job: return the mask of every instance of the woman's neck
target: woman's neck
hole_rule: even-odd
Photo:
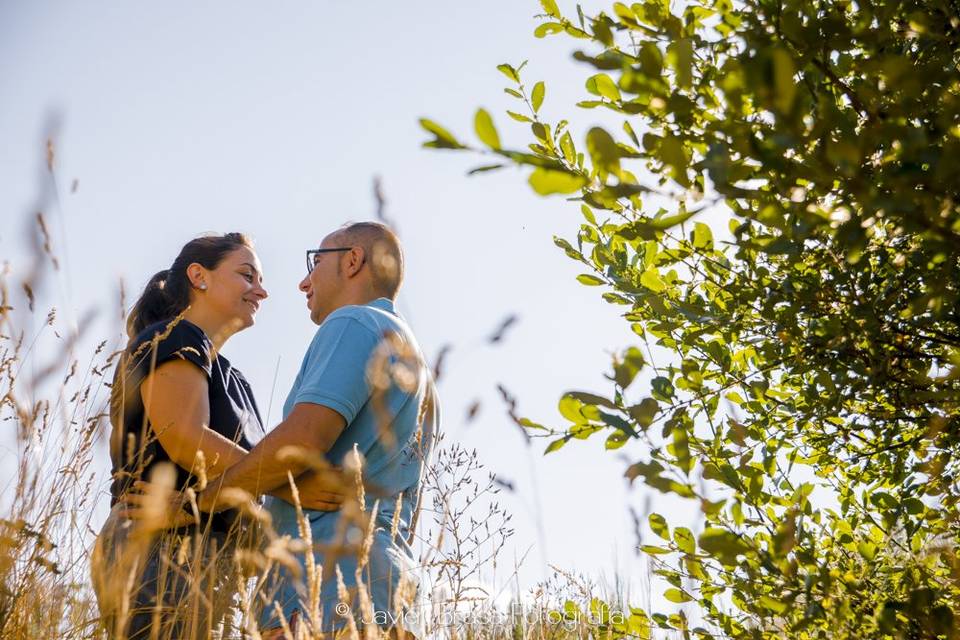
[[[191,307],[185,311],[183,317],[187,320],[201,329],[211,341],[215,351],[219,352],[222,347],[231,336],[238,330],[230,325],[234,323],[227,322],[223,322],[222,319],[214,318],[198,309]]]

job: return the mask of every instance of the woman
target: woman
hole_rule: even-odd
[[[200,526],[181,527],[154,540],[144,520],[135,524],[123,517],[121,499],[136,481],[149,479],[179,491],[216,476],[240,459],[265,433],[250,385],[220,352],[231,336],[253,325],[259,305],[268,295],[262,284],[262,267],[249,239],[240,233],[199,237],[185,244],[169,269],[154,274],[132,310],[126,327],[130,340],[115,373],[111,396],[112,511],[96,543],[92,560],[93,580],[103,619],[111,636],[132,638],[162,637],[206,637],[228,610],[234,572],[224,565],[233,558],[221,551],[235,542],[227,535],[238,514],[230,511],[202,518]]]

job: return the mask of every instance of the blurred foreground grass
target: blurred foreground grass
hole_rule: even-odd
[[[91,341],[86,319],[75,326],[59,320],[55,306],[42,310],[43,292],[58,265],[42,213],[30,223],[31,256],[25,269],[15,272],[8,263],[0,279],[0,416],[5,447],[0,462],[3,484],[0,509],[0,638],[101,638],[107,635],[90,583],[90,555],[104,512],[96,506],[107,501],[107,453],[109,381],[121,349],[119,322],[112,336],[84,354],[82,345]],[[428,588],[411,610],[422,619],[429,638],[509,638],[514,639],[651,637],[647,614],[627,606],[624,595],[558,569],[550,580],[525,591],[516,581],[516,566],[505,580],[496,574],[499,553],[512,533],[509,516],[495,500],[501,486],[473,453],[440,437],[429,465],[415,544]],[[268,517],[251,501],[239,504],[263,529],[262,539],[218,559],[236,589],[234,611],[218,626],[202,616],[199,601],[212,596],[196,586],[177,610],[193,638],[262,637],[257,623],[265,576],[279,565],[295,565],[295,556],[310,547],[310,540],[281,538],[272,533]],[[129,592],[136,579],[137,560],[158,537],[155,531],[140,529],[125,561],[105,568],[112,585],[110,606],[124,616],[129,614]],[[167,540],[165,564],[172,571],[188,571],[196,578],[211,565],[190,563],[199,539]],[[370,533],[373,520],[360,506],[363,501],[347,501],[347,517]],[[375,638],[389,634],[377,626],[349,624],[344,633],[352,637]],[[40,201],[56,201],[52,143],[48,148],[49,192]],[[311,630],[319,621],[306,619],[290,637],[320,637]],[[508,601],[485,585],[509,583],[512,576],[514,589]],[[308,565],[307,588],[319,584],[321,568]],[[359,554],[361,568],[366,560],[363,541],[340,551]],[[370,610],[370,600],[361,588],[359,613]],[[173,636],[158,625],[152,637],[161,639]],[[354,491],[364,491],[358,464]]]

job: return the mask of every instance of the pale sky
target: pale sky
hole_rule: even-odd
[[[580,269],[552,244],[553,233],[572,239],[581,221],[578,205],[535,196],[518,169],[469,178],[464,173],[485,159],[422,149],[418,117],[429,116],[471,141],[474,108],[482,105],[492,112],[507,146],[526,144],[530,134],[502,113],[513,105],[496,64],[529,59],[527,78],[547,80],[546,118],[573,117],[578,131],[591,126],[599,115],[574,109],[589,71],[571,60],[575,40],[533,38],[537,0],[492,0],[482,3],[445,2],[361,3],[328,0],[215,2],[0,1],[0,259],[23,269],[22,228],[34,202],[47,120],[58,113],[57,165],[63,207],[47,210],[55,250],[66,264],[50,297],[65,321],[94,306],[105,311],[80,351],[118,333],[112,324],[120,279],[134,296],[154,272],[169,266],[182,243],[203,232],[243,231],[255,239],[269,293],[254,327],[231,340],[223,351],[251,382],[264,414],[270,401],[274,372],[278,371],[270,421],[272,425],[314,330],[297,284],[304,274],[304,252],[342,222],[373,217],[372,176],[379,174],[406,250],[408,270],[400,305],[431,361],[444,343],[453,345],[440,387],[446,433],[479,454],[484,465],[517,487],[500,501],[514,516],[515,535],[497,572],[530,549],[518,581],[525,588],[550,574],[549,564],[595,577],[637,574],[628,504],[642,511],[647,492],[625,487],[622,454],[604,452],[602,434],[542,458],[543,440],[527,450],[494,387],[501,382],[519,399],[519,413],[541,423],[561,425],[556,406],[562,392],[573,389],[607,393],[610,353],[636,342],[616,308],[600,300],[601,289],[584,287],[574,280]],[[484,340],[512,312],[521,318],[500,346],[487,346]],[[671,517],[693,512],[677,499],[653,495],[653,508]],[[482,403],[478,419],[466,425],[464,414],[474,399]],[[588,11],[604,3],[582,2]]]

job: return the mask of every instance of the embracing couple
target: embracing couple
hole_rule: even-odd
[[[94,585],[109,637],[170,638],[203,637],[235,617],[231,610],[237,591],[247,592],[251,582],[235,561],[244,556],[267,575],[256,581],[258,622],[245,610],[247,631],[264,638],[297,637],[376,625],[399,637],[422,634],[417,615],[403,616],[417,597],[418,574],[410,546],[424,468],[437,431],[439,414],[432,377],[409,326],[396,312],[395,301],[403,278],[404,260],[398,238],[387,226],[372,221],[349,224],[327,235],[316,249],[307,250],[307,276],[300,282],[311,320],[319,326],[284,404],[282,421],[267,432],[248,382],[220,351],[232,335],[253,325],[258,306],[266,299],[261,264],[250,241],[239,232],[188,241],[170,267],[152,277],[128,317],[129,342],[117,366],[111,393],[112,511],[96,543],[91,561]],[[244,496],[264,496],[269,543],[251,541],[263,511]],[[161,524],[157,526],[157,490],[165,475],[177,499],[162,499]],[[163,536],[148,535],[157,528],[169,529]],[[310,541],[307,545],[285,544],[298,539]]]

